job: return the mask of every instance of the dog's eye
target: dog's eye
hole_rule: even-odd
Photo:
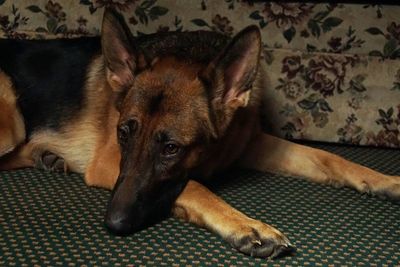
[[[173,143],[168,143],[163,147],[163,151],[162,152],[164,156],[170,156],[175,155],[179,152],[180,148],[179,146]]]
[[[131,134],[135,131],[137,126],[137,122],[134,120],[128,120],[120,125],[117,130],[118,140],[120,144],[125,144],[127,141],[130,135]]]
[[[124,124],[118,128],[118,140],[120,144],[125,144],[129,136],[129,132],[130,130],[128,125]]]

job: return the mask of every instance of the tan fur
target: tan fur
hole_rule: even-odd
[[[382,193],[396,197],[400,197],[400,177],[385,175],[355,163],[351,162],[331,153],[317,149],[292,143],[263,133],[260,133],[252,142],[247,149],[240,161],[243,167],[251,168],[263,171],[281,172],[281,173],[303,177],[311,181],[325,184],[329,184],[337,186],[348,186],[356,189],[360,192],[366,192],[376,194]]]
[[[116,136],[115,129],[119,114],[115,109],[113,105],[113,96],[105,81],[103,74],[104,70],[102,57],[98,57],[91,65],[87,74],[86,93],[86,107],[72,123],[63,126],[61,130],[56,132],[48,130],[36,131],[31,137],[29,142],[6,158],[3,158],[0,163],[0,169],[12,169],[26,167],[33,167],[37,158],[44,150],[55,154],[64,159],[69,170],[71,171],[85,174],[85,181],[87,185],[103,187],[111,190],[119,174],[119,163],[120,157],[118,144],[116,142]],[[0,129],[8,129],[5,127],[0,127]]]
[[[98,140],[94,154],[94,155],[87,168],[85,174],[85,182],[90,186],[97,186],[112,190],[119,174],[120,154],[119,146],[117,143],[116,130],[119,115],[112,105],[109,108],[109,112],[108,117],[105,121],[105,128]]]
[[[23,148],[19,150],[15,158],[27,158],[34,161],[42,151],[49,151],[65,159],[69,169],[74,172],[85,173],[86,169],[94,155],[95,149],[106,132],[101,129],[105,129],[103,123],[103,117],[108,114],[103,109],[111,102],[110,95],[110,91],[106,87],[105,80],[102,75],[103,68],[101,56],[94,60],[87,75],[87,92],[85,109],[81,111],[77,118],[70,123],[65,125],[59,131],[43,130],[35,131],[31,137],[29,142]]]
[[[32,151],[31,147],[27,144],[18,147],[10,153],[5,155],[0,158],[0,171],[5,170],[17,169],[22,168],[33,167],[35,166],[35,162],[32,157]]]
[[[25,128],[23,119],[16,104],[17,97],[14,92],[12,88],[12,83],[7,75],[0,71],[0,137],[0,156],[10,152],[15,149],[18,145],[24,141],[25,137]]]
[[[244,214],[231,207],[205,187],[197,182],[191,180],[176,201],[173,211],[174,216],[208,229],[218,234],[232,243],[238,243],[245,238],[250,238],[255,248],[267,239],[275,240],[278,244],[285,245],[290,244],[288,239],[278,230],[271,226],[250,218]],[[246,250],[241,252],[247,253]]]

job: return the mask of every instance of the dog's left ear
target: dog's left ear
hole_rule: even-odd
[[[101,36],[102,50],[106,67],[108,81],[113,90],[118,92],[128,87],[132,84],[134,78],[134,74],[138,67],[139,57],[139,52],[137,48],[134,44],[132,35],[121,15],[112,9],[107,8],[104,13]]]
[[[246,106],[249,99],[251,88],[257,74],[261,47],[261,39],[260,32],[257,26],[249,26],[237,34],[223,51],[200,73],[200,77],[209,83],[212,89],[211,94],[213,105],[218,105],[217,109],[223,109],[227,108],[231,110],[235,110],[239,107]]]

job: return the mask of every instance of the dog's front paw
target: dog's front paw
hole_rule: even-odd
[[[230,234],[226,239],[234,248],[243,253],[253,257],[268,258],[275,258],[294,253],[297,249],[289,242],[288,238],[279,231],[272,227],[259,221],[251,220],[251,223],[241,227],[235,232]]]
[[[46,151],[45,151],[39,155],[35,160],[35,167],[41,169],[48,171],[52,171],[65,172],[65,174],[68,170],[68,167],[64,159],[60,157],[53,153]]]
[[[400,204],[400,176],[394,176],[380,175],[379,179],[371,180],[373,181],[368,181],[362,180],[357,182],[355,187],[361,192],[370,194],[375,195],[381,198],[390,200],[396,203]]]

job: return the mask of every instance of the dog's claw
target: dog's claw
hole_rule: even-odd
[[[273,254],[271,256],[272,259],[275,259],[283,256],[292,254],[296,252],[296,248],[295,246],[286,244],[287,245],[279,246],[275,249]]]
[[[62,172],[66,173],[68,171],[68,167],[64,159],[51,152],[45,151],[38,158],[35,162],[35,167],[41,169],[48,171],[55,171]]]
[[[295,246],[293,246],[285,236],[271,226],[258,222],[252,226],[229,237],[228,240],[232,247],[243,253],[254,257],[274,259],[286,255],[293,254],[296,250]]]
[[[260,242],[253,242],[254,246],[247,246],[249,247],[243,246],[238,249],[245,254],[249,254],[253,257],[257,257],[264,258],[273,259],[294,253],[297,249],[295,247],[288,244],[283,243],[279,240],[267,239],[262,241],[258,240]],[[250,253],[246,252],[249,251]]]

